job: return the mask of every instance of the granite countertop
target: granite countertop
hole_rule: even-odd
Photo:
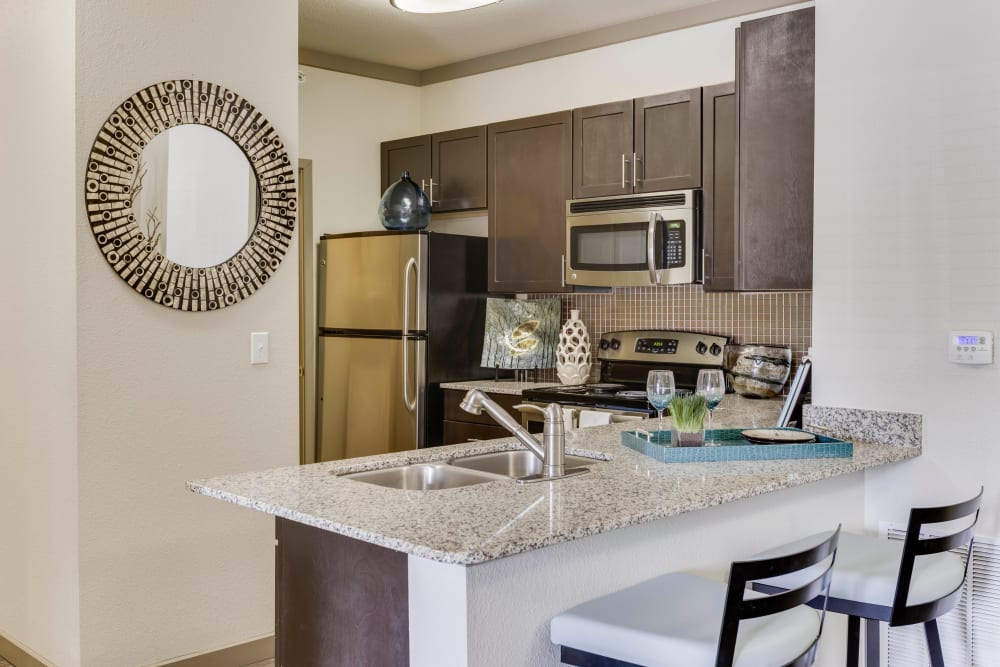
[[[499,394],[520,395],[526,390],[555,386],[561,384],[557,381],[533,382],[500,381],[485,379],[441,383],[440,388],[467,391],[471,389],[478,389],[485,392]]]
[[[194,492],[421,557],[447,563],[470,565],[646,522],[919,456],[921,417],[903,413],[877,413],[807,406],[806,423],[827,434],[854,440],[853,458],[681,464],[663,464],[620,445],[620,432],[637,426],[654,430],[655,420],[578,429],[567,434],[567,453],[607,459],[592,466],[588,474],[552,482],[521,485],[507,479],[447,490],[409,491],[387,488],[336,476],[341,473],[390,467],[415,462],[441,461],[456,455],[469,455],[521,448],[514,437],[257,472],[228,475],[187,483]],[[717,408],[714,427],[748,426],[747,413],[732,402]]]

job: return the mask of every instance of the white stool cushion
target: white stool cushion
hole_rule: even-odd
[[[616,659],[652,667],[714,667],[725,602],[726,584],[687,574],[667,574],[577,606],[557,616],[551,621],[550,636],[553,643]],[[819,615],[815,610],[802,606],[774,615],[740,622],[734,667],[772,667],[789,662],[808,648],[819,632]],[[746,591],[746,598],[761,596],[751,591]]]
[[[841,531],[830,589],[830,597],[888,607],[892,607],[904,542],[872,536],[865,536]],[[965,569],[962,560],[957,554],[946,552],[916,557],[907,605],[915,605],[937,599],[953,591],[962,583]],[[757,554],[754,558],[765,558],[794,552],[819,543],[829,533],[822,533]],[[761,581],[759,583],[789,588],[818,575],[819,571],[814,569]]]

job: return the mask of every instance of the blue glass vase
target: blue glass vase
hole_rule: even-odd
[[[380,221],[385,228],[393,230],[417,230],[426,228],[431,218],[431,206],[430,202],[424,193],[414,181],[410,179],[408,171],[403,171],[400,179],[387,188],[380,201],[378,213]]]

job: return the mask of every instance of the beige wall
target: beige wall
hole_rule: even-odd
[[[255,105],[275,125],[294,163],[298,159],[296,66],[297,10],[295,3],[263,0],[127,0],[88,0],[77,18],[76,203],[79,436],[80,553],[82,664],[87,667],[146,665],[251,639],[273,631],[273,528],[268,517],[195,496],[184,489],[186,480],[222,473],[296,464],[298,456],[297,350],[297,258],[294,246],[271,281],[248,300],[218,312],[178,313],[139,297],[109,269],[90,233],[83,208],[84,158],[100,125],[120,102],[137,90],[163,79],[189,77],[215,82],[235,90]],[[253,331],[271,332],[271,364],[249,366],[249,334]]]
[[[380,185],[379,142],[386,140],[420,134],[420,88],[303,66],[306,81],[299,85],[299,124],[301,156],[313,160],[313,212],[314,244],[322,234],[382,229],[376,213],[381,195]]]
[[[6,0],[0,6],[0,196],[5,208],[3,239],[0,243],[0,307],[4,313],[0,336],[0,556],[0,632],[38,655],[63,666],[79,663],[79,631],[77,533],[76,343],[75,238],[73,227],[75,209],[74,116],[74,2],[70,0]]]
[[[951,329],[982,329],[1000,334],[1000,162],[997,102],[1000,97],[995,29],[1000,23],[1000,6],[990,0],[969,0],[958,14],[946,3],[914,3],[903,0],[840,0],[817,4],[817,25],[814,309],[815,401],[826,404],[924,413],[923,457],[867,473],[867,525],[874,529],[881,520],[905,521],[910,505],[934,504],[972,495],[982,483],[986,488],[978,534],[1000,536],[1000,488],[996,482],[1000,456],[995,435],[995,407],[1000,396],[1000,365],[962,366],[946,361],[948,334]]]

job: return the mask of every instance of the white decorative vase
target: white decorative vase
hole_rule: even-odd
[[[556,353],[556,371],[561,382],[566,385],[576,385],[586,383],[590,374],[591,362],[591,349],[588,331],[579,316],[579,310],[571,310],[570,319],[566,321],[561,330]]]

